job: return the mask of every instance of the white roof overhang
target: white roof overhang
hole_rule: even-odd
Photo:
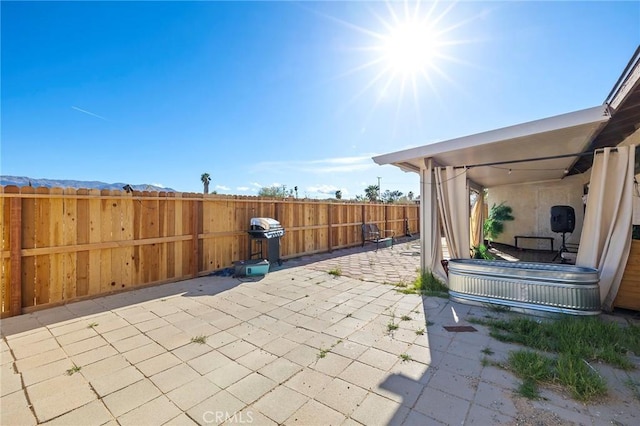
[[[561,179],[566,175],[565,171],[575,163],[577,156],[572,155],[585,152],[594,138],[610,118],[607,105],[603,105],[587,109],[468,136],[435,143],[373,157],[374,162],[380,165],[395,165],[406,171],[419,172],[424,166],[425,160],[431,158],[439,166],[468,167],[468,177],[478,185],[487,188],[501,185]]]

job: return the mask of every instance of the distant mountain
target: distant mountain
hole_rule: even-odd
[[[93,189],[122,190],[126,183],[108,183],[97,181],[58,180],[50,179],[37,179],[19,176],[0,176],[0,186],[14,185],[20,187],[27,186],[52,188],[52,187],[80,189],[79,188]],[[131,184],[132,190],[143,191],[153,191],[176,192],[174,189],[147,184]]]

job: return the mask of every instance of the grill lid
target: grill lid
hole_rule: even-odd
[[[250,223],[250,230],[262,230],[266,231],[271,230],[277,230],[282,229],[281,224],[277,220],[269,218],[251,218]]]

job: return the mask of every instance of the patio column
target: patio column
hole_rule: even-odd
[[[442,243],[440,233],[440,225],[433,171],[433,162],[431,158],[426,158],[420,172],[421,180],[420,217],[421,240],[421,269],[424,271],[430,270],[445,282],[447,282],[446,274],[441,263],[442,257]]]

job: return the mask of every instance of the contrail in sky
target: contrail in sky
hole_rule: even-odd
[[[81,112],[95,117],[101,119],[105,121],[108,121],[108,119],[99,115],[86,110],[84,110],[75,106],[71,106],[72,109],[76,110]]]

